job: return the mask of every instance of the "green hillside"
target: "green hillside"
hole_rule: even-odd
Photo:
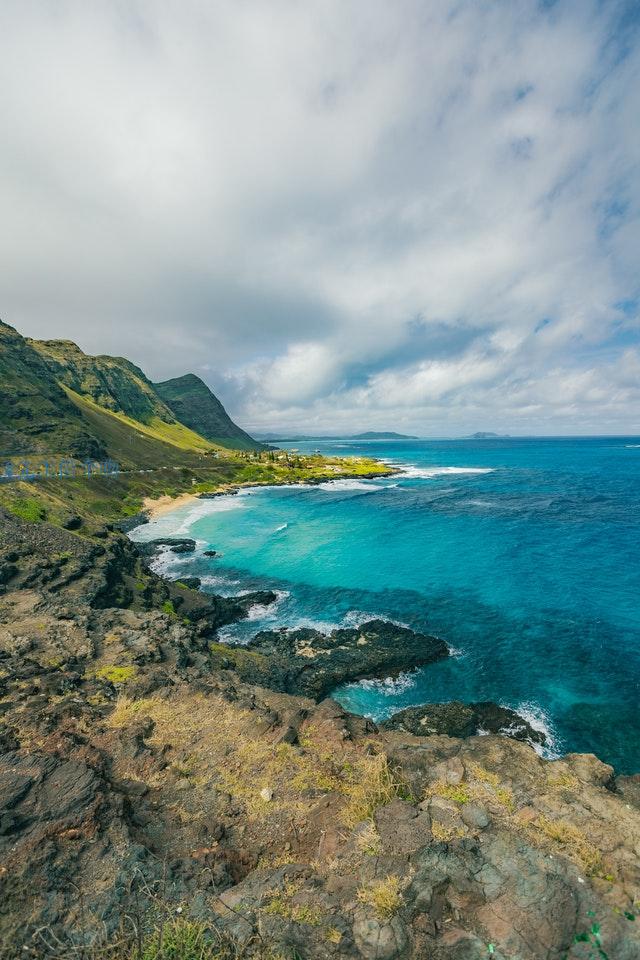
[[[178,420],[214,443],[234,449],[265,449],[264,445],[255,440],[233,422],[221,403],[202,380],[194,374],[188,374],[163,382],[154,384],[155,390],[170,409]]]
[[[0,321],[0,453],[6,455],[55,452],[71,455],[83,459],[87,457],[99,459],[107,455],[105,444],[92,429],[80,412],[72,403],[53,377],[48,366],[39,353],[15,329]]]
[[[197,377],[189,375],[159,386],[171,401],[172,408],[140,369],[122,357],[88,356],[73,342],[66,340],[39,341],[22,337],[15,329],[0,321],[0,453],[8,457],[23,454],[50,454],[96,459],[111,457],[128,469],[145,469],[158,465],[197,465],[205,458],[223,450],[264,449],[233,423],[218,400]]]
[[[147,423],[156,418],[171,424],[176,418],[158,395],[142,371],[128,360],[118,357],[86,355],[73,341],[63,340],[37,341],[27,340],[28,344],[40,355],[49,368],[56,381],[68,387],[76,393],[92,400],[102,408],[126,415],[134,420]]]

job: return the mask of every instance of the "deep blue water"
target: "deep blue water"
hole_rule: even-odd
[[[381,481],[341,481],[316,487],[269,488],[183,507],[134,533],[144,539],[168,533],[193,536],[200,542],[196,555],[167,560],[171,574],[202,575],[207,590],[225,593],[267,587],[282,591],[279,603],[268,609],[254,608],[251,620],[222,631],[225,638],[245,639],[262,627],[301,623],[325,626],[360,622],[371,615],[388,617],[443,637],[456,652],[450,659],[394,681],[364,682],[340,688],[334,695],[348,708],[380,719],[403,707],[430,701],[492,699],[520,710],[548,727],[556,751],[592,751],[624,772],[640,772],[640,440],[630,437],[475,441],[417,441],[298,444],[301,450],[319,447],[328,453],[376,455],[404,466],[406,474]],[[201,551],[211,547],[224,553],[221,559],[204,558]]]

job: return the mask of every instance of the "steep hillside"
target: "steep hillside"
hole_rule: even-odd
[[[236,449],[264,449],[264,445],[255,440],[235,424],[228,415],[222,404],[201,379],[193,374],[186,375],[153,385],[157,392],[173,413],[176,418],[202,436],[215,443]]]
[[[168,423],[174,422],[175,417],[155,391],[151,383],[140,369],[124,358],[105,356],[88,356],[73,342],[66,340],[54,340],[46,341],[28,340],[29,345],[37,351],[48,366],[56,380],[82,396],[87,397],[104,409],[120,413],[145,424],[156,418]]]
[[[10,457],[20,454],[69,455],[79,458],[102,459],[110,455],[128,469],[147,469],[152,466],[198,463],[203,456],[225,447],[231,449],[250,449],[261,447],[235,426],[217,400],[197,377],[186,377],[174,383],[195,381],[201,388],[193,397],[195,415],[189,415],[190,394],[169,390],[176,398],[176,408],[185,413],[184,423],[177,417],[141,370],[125,358],[87,355],[73,342],[65,340],[40,341],[24,338],[13,328],[0,322],[0,454]],[[200,420],[207,429],[206,436],[190,426]]]
[[[0,454],[8,455],[55,452],[73,455],[79,458],[89,457],[102,458],[107,452],[101,439],[91,428],[57,383],[44,359],[14,328],[0,321]]]

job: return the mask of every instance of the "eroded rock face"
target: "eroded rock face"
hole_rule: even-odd
[[[544,744],[546,740],[545,734],[533,728],[529,722],[514,711],[489,701],[466,704],[458,701],[453,701],[446,703],[427,704],[399,711],[383,723],[384,728],[402,730],[418,736],[430,736],[436,734],[443,734],[453,737],[468,737],[483,733],[492,733],[535,744]]]
[[[255,682],[262,682],[281,690],[321,699],[342,683],[364,678],[394,676],[402,672],[431,663],[448,656],[448,648],[444,641],[383,620],[372,620],[356,628],[337,629],[328,634],[305,628],[291,630],[287,629],[259,632],[246,648],[269,659],[250,661],[246,664],[247,678]]]

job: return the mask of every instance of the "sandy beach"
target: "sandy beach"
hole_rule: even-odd
[[[173,497],[166,495],[156,498],[144,498],[142,510],[149,515],[149,519],[154,519],[190,502],[198,499],[197,495],[190,493],[186,493]]]

